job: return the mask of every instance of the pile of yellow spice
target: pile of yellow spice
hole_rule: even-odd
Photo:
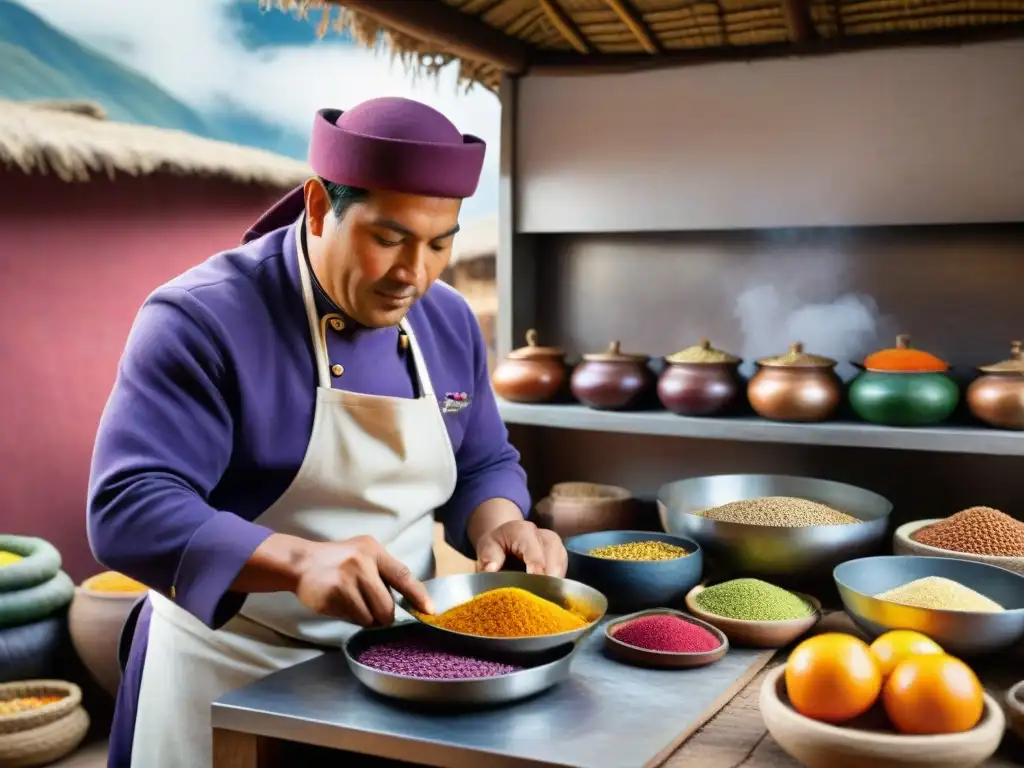
[[[514,587],[504,587],[485,592],[438,615],[415,614],[424,623],[448,630],[477,636],[499,638],[531,637],[556,634],[583,628],[590,622],[581,615],[583,610],[567,609],[523,589]]]

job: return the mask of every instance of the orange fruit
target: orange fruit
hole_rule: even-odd
[[[837,633],[826,633],[805,640],[794,649],[786,664],[785,679],[788,698],[796,711],[809,718],[836,724],[849,720],[867,711],[878,699],[882,685],[882,676],[877,662],[868,645],[854,636]]]
[[[882,700],[886,714],[897,731],[906,734],[944,734],[964,732],[974,728],[981,719],[984,708],[983,687],[972,669],[961,660],[947,655],[920,655],[910,657],[897,665],[884,686]]]
[[[924,634],[909,630],[894,630],[885,633],[880,636],[871,644],[870,649],[878,662],[883,678],[888,678],[896,666],[905,659],[915,655],[943,654],[944,650],[935,642]]]

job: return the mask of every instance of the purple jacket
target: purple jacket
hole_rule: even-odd
[[[90,544],[98,561],[167,594],[173,586],[176,603],[213,628],[219,627],[239,611],[245,596],[227,591],[249,556],[272,531],[253,522],[287,489],[302,463],[312,425],[316,380],[313,350],[301,295],[293,225],[207,260],[154,292],[143,305],[132,328],[98,432],[91,470],[87,515]],[[449,543],[472,555],[465,529],[472,511],[485,499],[507,497],[527,515],[531,504],[523,470],[497,410],[488,375],[485,345],[476,318],[463,298],[447,286],[436,283],[408,314],[439,399],[448,392],[469,394],[470,407],[443,416],[456,457],[459,478],[453,496],[440,513]],[[399,397],[415,397],[408,356],[400,351],[396,328],[366,329],[349,322],[342,331],[327,330],[328,359],[345,367],[333,386],[360,393]],[[343,314],[316,286],[318,311]]]

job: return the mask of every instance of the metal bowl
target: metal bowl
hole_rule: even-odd
[[[597,589],[607,597],[610,609],[617,614],[659,607],[681,607],[687,592],[700,581],[703,570],[703,556],[699,544],[691,539],[683,538],[664,533],[632,531],[606,531],[578,535],[565,540],[564,544],[568,554],[568,577]],[[671,560],[653,561],[615,560],[591,556],[589,552],[600,547],[643,541],[658,541],[681,547],[691,554]]]
[[[928,635],[950,653],[966,656],[994,653],[1012,646],[1024,636],[1024,577],[1007,570],[986,564],[949,558],[910,556],[883,556],[858,559],[840,565],[834,571],[834,578],[845,608],[855,622],[873,637],[893,629],[912,629]],[[1007,610],[997,613],[938,610],[899,605],[878,599],[874,596],[912,581],[931,576],[941,577],[955,581],[995,601]]]
[[[343,647],[345,659],[354,676],[366,687],[383,696],[407,701],[454,705],[491,705],[508,703],[533,696],[567,679],[576,646],[570,643],[542,653],[511,658],[507,656],[490,656],[490,660],[526,667],[520,671],[493,677],[453,680],[418,678],[385,672],[360,663],[357,658],[362,651],[371,646],[396,640],[438,639],[426,626],[414,620],[384,628],[362,630],[351,637]]]
[[[485,592],[504,587],[517,587],[562,606],[567,606],[571,602],[575,608],[584,607],[588,608],[590,624],[582,628],[552,635],[508,638],[486,637],[457,632],[427,624],[432,630],[445,634],[451,644],[470,651],[476,650],[487,653],[532,653],[549,650],[567,643],[575,643],[588,635],[607,612],[608,602],[604,595],[596,589],[576,581],[541,575],[533,575],[520,572],[502,571],[494,573],[461,574],[432,579],[424,583],[438,614],[463,603]],[[405,597],[398,604],[415,618],[416,615]]]
[[[766,576],[793,576],[828,571],[844,560],[876,553],[884,545],[892,505],[887,499],[873,492],[851,485],[833,481],[782,475],[719,475],[682,480],[663,485],[658,494],[658,507],[663,528],[670,533],[695,539],[703,548],[706,555],[736,574]],[[777,527],[713,521],[693,512],[743,500],[751,500],[770,496],[793,497],[822,503],[862,520],[860,524],[797,527]]]

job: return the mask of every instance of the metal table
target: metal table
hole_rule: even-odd
[[[223,697],[213,707],[215,768],[261,768],[272,763],[259,746],[282,740],[422,765],[455,768],[636,768],[658,765],[768,663],[772,653],[733,648],[719,663],[701,669],[660,671],[627,666],[603,655],[603,626],[596,629],[579,648],[570,680],[532,699],[510,707],[466,712],[413,708],[379,698],[361,686],[349,672],[342,655],[333,653],[275,674]]]

